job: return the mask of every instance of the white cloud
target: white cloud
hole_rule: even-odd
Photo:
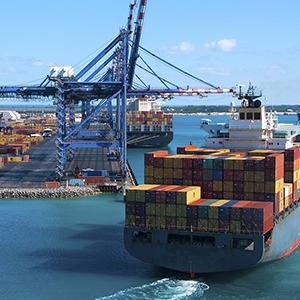
[[[223,39],[216,42],[217,41],[215,41],[207,43],[204,44],[204,47],[208,49],[215,49],[226,52],[229,52],[234,49],[237,45],[237,41],[234,39]]]
[[[192,43],[188,42],[181,42],[179,45],[175,46],[165,47],[164,49],[167,53],[172,54],[188,54],[194,52],[196,49],[194,45]]]

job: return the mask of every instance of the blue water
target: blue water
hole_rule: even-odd
[[[132,258],[126,251],[123,244],[124,206],[121,195],[115,194],[73,199],[44,200],[40,199],[24,200],[0,200],[1,213],[0,218],[0,299],[19,300],[48,300],[143,299],[229,299],[259,299],[263,300],[284,299],[299,299],[300,287],[300,251],[298,250],[288,257],[276,262],[254,269],[236,272],[203,275],[198,278],[190,278],[185,274],[155,267]],[[174,140],[166,149],[175,154],[176,147],[192,142],[199,146],[204,143],[204,135],[198,129],[201,116],[174,116]],[[128,157],[139,182],[143,183],[143,150],[129,149]],[[288,116],[287,121],[294,121],[295,116]]]

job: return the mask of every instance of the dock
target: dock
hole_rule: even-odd
[[[30,156],[28,161],[16,162],[10,162],[4,165],[0,170],[0,188],[41,188],[45,187],[45,182],[56,182],[56,176],[55,169],[57,164],[56,153],[56,143],[55,145],[56,136],[46,139],[31,147],[25,154]],[[98,185],[102,191],[113,192],[119,191],[124,183],[121,177],[121,168],[120,161],[113,154],[111,149],[107,148],[85,148],[74,151],[74,156],[71,160],[67,162],[66,175],[62,180],[61,184],[64,184],[71,179],[76,177],[74,173],[76,166],[80,169],[82,176],[85,170],[90,170],[90,175],[95,171],[102,170],[106,176],[103,176],[103,183]],[[127,167],[130,173],[129,180],[135,180],[130,167]]]

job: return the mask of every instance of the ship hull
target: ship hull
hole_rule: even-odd
[[[239,234],[199,232],[166,230],[158,229],[143,229],[139,228],[125,227],[125,246],[128,252],[133,256],[145,262],[162,267],[174,270],[192,273],[206,273],[230,271],[244,269],[252,267],[264,262],[269,262],[280,258],[289,254],[299,246],[300,242],[300,235],[299,231],[300,225],[300,208],[298,207],[276,225],[273,229],[271,238],[272,242],[269,246],[265,247],[265,237],[262,235],[251,235]],[[184,236],[185,241],[172,243],[171,238],[175,233],[177,236]],[[243,241],[247,243],[248,247],[243,247]]]
[[[173,139],[173,132],[171,131],[153,132],[131,131],[127,131],[127,147],[132,148],[159,148],[167,146]]]

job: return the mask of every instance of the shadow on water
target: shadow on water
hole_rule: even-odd
[[[168,270],[150,265],[142,262],[132,257],[126,250],[123,243],[123,226],[87,224],[78,224],[82,231],[70,236],[70,246],[62,247],[51,247],[38,249],[27,254],[28,256],[35,257],[40,261],[34,266],[44,270],[55,271],[85,273],[97,273],[105,275],[124,276],[133,276],[150,277],[155,278],[181,276],[182,274],[178,272]]]

